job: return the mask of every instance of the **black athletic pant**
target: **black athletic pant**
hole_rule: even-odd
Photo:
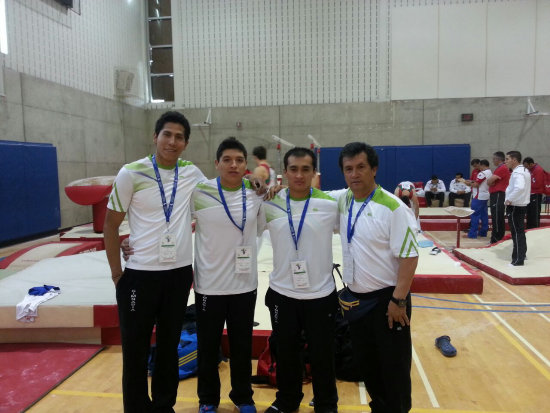
[[[449,192],[449,206],[455,206],[455,200],[458,199],[462,199],[464,202],[464,207],[469,207],[471,193],[467,193],[459,194],[451,192]]]
[[[428,192],[425,192],[425,196],[426,202],[428,207],[431,207],[432,201],[432,199],[437,199],[439,202],[439,207],[442,207],[444,202],[445,193],[444,192],[440,192],[434,193],[430,191],[426,191]]]
[[[319,413],[332,411],[336,411],[338,398],[336,385],[334,359],[334,349],[335,317],[338,306],[336,291],[325,297],[313,299],[295,299],[280,294],[269,288],[265,298],[265,303],[270,312],[273,333],[276,338],[276,373],[278,389],[274,405],[284,412],[292,412],[298,409],[303,396],[302,388],[303,374],[301,355],[302,330],[305,334],[308,354],[311,365],[312,383],[314,398],[314,410]]]
[[[526,210],[527,218],[527,229],[536,228],[540,227],[540,219],[541,207],[543,196],[543,194],[530,194],[530,202],[527,206],[527,212]]]
[[[511,232],[513,242],[512,261],[512,265],[523,265],[527,250],[524,222],[527,207],[523,206],[517,206],[509,205],[506,210],[508,218],[508,221]]]
[[[410,373],[411,369],[412,347],[410,326],[403,327],[395,321],[392,330],[388,325],[387,311],[390,298],[395,288],[391,287],[371,293],[367,293],[370,297],[378,295],[378,305],[357,322],[350,324],[354,360],[358,365],[367,390],[372,400],[370,404],[372,413],[406,413],[411,409],[411,380]],[[411,301],[409,293],[407,297],[407,315],[411,320]],[[358,297],[363,294],[352,293]]]
[[[252,366],[251,361],[254,314],[257,292],[253,291],[241,294],[223,295],[205,295],[195,292],[195,300],[197,319],[198,357],[198,376],[197,391],[200,404],[219,406],[220,400],[220,380],[218,371],[220,346],[224,326],[226,322],[230,353],[230,367],[231,389],[229,396],[235,405],[248,404],[254,404],[252,397],[253,393],[251,384]]]
[[[181,330],[192,280],[192,266],[163,271],[148,271],[125,269],[124,274],[117,284],[116,291],[122,344],[123,366],[123,375],[122,380],[124,411],[133,413],[152,412],[174,412],[173,407],[175,405],[179,381],[177,348],[180,340]],[[153,327],[156,323],[157,353],[151,387],[152,402],[148,394],[147,365]]]
[[[491,238],[490,242],[495,243],[499,241],[504,237],[505,231],[505,207],[504,203],[505,199],[505,192],[501,191],[497,192],[490,193],[490,205],[492,228]]]

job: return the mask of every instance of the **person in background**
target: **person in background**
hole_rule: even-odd
[[[256,167],[253,172],[254,176],[264,180],[268,188],[277,184],[276,175],[275,171],[270,165],[266,159],[267,157],[267,149],[263,146],[258,146],[253,148],[252,155],[253,153],[253,158],[256,164]]]
[[[527,221],[526,228],[528,229],[540,227],[540,220],[541,206],[545,191],[545,173],[543,168],[539,165],[535,163],[532,157],[526,157],[523,161],[523,166],[528,169],[531,175],[531,188],[530,201],[527,207]]]
[[[426,202],[428,207],[431,207],[433,198],[439,200],[439,207],[442,207],[444,202],[446,188],[444,182],[437,177],[436,175],[432,175],[431,180],[427,182],[424,189],[425,193]]]
[[[489,162],[485,159],[480,161],[479,166],[479,171],[474,180],[465,181],[466,185],[471,186],[472,198],[471,207],[474,211],[470,218],[470,228],[467,237],[474,239],[478,236],[479,223],[481,220],[481,228],[479,231],[479,236],[486,237],[488,230],[488,209],[487,205],[489,198],[489,193],[487,181],[491,177],[492,173],[489,167]]]
[[[474,181],[480,171],[480,159],[476,158],[475,158],[471,160],[470,164],[472,168],[472,170],[469,181]]]
[[[492,227],[491,240],[490,239],[491,244],[495,243],[501,240],[505,233],[505,208],[504,203],[505,197],[505,193],[510,177],[510,171],[504,162],[505,156],[503,152],[498,151],[493,154],[493,163],[496,167],[492,175],[487,182],[489,186],[490,199],[489,202],[491,214]]]
[[[471,187],[467,186],[463,177],[463,173],[457,172],[454,179],[450,182],[449,189],[449,206],[455,206],[455,199],[463,199],[463,207],[469,207],[470,201],[471,191]]]
[[[531,176],[528,170],[521,163],[522,158],[520,151],[509,151],[506,155],[505,162],[508,169],[512,170],[508,185],[505,192],[505,198],[506,212],[513,242],[513,248],[511,266],[523,266],[526,257],[527,247],[524,224],[526,211],[530,196],[531,188]]]

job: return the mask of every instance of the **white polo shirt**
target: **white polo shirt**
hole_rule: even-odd
[[[280,191],[273,200],[264,202],[264,206],[266,225],[269,230],[273,249],[273,270],[270,275],[269,284],[270,288],[282,295],[297,299],[314,299],[328,296],[334,291],[335,285],[332,273],[333,260],[332,255],[332,239],[334,232],[338,230],[338,206],[336,200],[314,187],[305,217],[301,234],[298,241],[298,252],[291,235],[286,202],[287,190]],[[306,260],[309,278],[309,288],[294,288],[290,262],[297,260]],[[297,235],[302,212],[306,203],[306,199],[295,200],[291,198],[290,203],[293,224]]]
[[[192,196],[193,215],[196,220],[195,231],[195,241],[194,288],[198,293],[206,295],[224,295],[245,293],[255,290],[258,284],[257,273],[257,249],[256,242],[259,211],[263,201],[262,197],[257,196],[249,181],[245,179],[246,209],[246,222],[243,232],[232,223],[225,210],[219,193],[216,178],[197,185]],[[233,190],[222,188],[227,207],[233,219],[237,225],[242,226],[243,209],[242,190],[238,188]],[[236,248],[240,246],[249,246],[251,253],[251,265],[249,273],[235,273],[235,266]]]
[[[415,236],[415,219],[409,208],[396,196],[378,186],[373,197],[363,210],[356,222],[354,234],[348,245],[347,236],[349,207],[352,199],[352,194],[349,189],[331,192],[331,195],[337,196],[340,215],[340,230],[343,252],[349,250],[354,262],[354,271],[353,282],[347,284],[353,292],[365,293],[397,285],[399,258],[418,257],[418,246]],[[354,201],[352,208],[352,224],[363,202]]]
[[[174,269],[192,264],[192,238],[190,200],[193,190],[197,183],[206,179],[200,170],[189,161],[178,159],[178,184],[169,226],[169,231],[175,235],[177,248],[176,261],[168,263],[159,263],[159,244],[161,236],[167,228],[160,192],[150,155],[149,157],[124,165],[115,179],[107,207],[114,211],[127,213],[130,231],[129,246],[135,250],[127,262],[126,267],[132,269],[154,271]],[[169,205],[173,187],[175,168],[167,169],[159,166],[159,172],[163,186],[167,203]]]

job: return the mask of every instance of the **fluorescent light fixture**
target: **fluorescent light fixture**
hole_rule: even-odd
[[[166,101],[163,99],[153,99],[152,98],[151,103],[162,103]]]
[[[5,0],[0,0],[0,53],[7,54],[8,52],[7,34],[6,11],[6,7]]]

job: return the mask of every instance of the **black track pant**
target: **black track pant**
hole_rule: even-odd
[[[181,330],[192,280],[192,269],[190,265],[185,267],[163,271],[146,271],[126,269],[116,288],[116,296],[119,314],[123,361],[123,375],[122,379],[124,412],[173,412],[179,381],[177,348],[180,340]],[[152,402],[148,394],[147,365],[153,327],[156,323],[156,335],[157,353],[151,388]]]
[[[455,200],[458,199],[462,199],[464,203],[463,206],[465,207],[469,207],[471,193],[467,192],[469,193],[458,194],[451,192],[449,192],[449,206],[455,206]]]
[[[284,412],[292,412],[298,409],[303,396],[302,388],[303,372],[303,365],[301,356],[302,330],[305,334],[308,355],[311,365],[312,383],[314,398],[314,410],[319,413],[337,410],[337,403],[338,399],[335,376],[334,357],[334,341],[335,317],[338,306],[336,291],[325,297],[307,300],[291,298],[280,294],[269,288],[265,298],[265,303],[270,311],[273,333],[276,340],[276,373],[278,390],[274,404]]]
[[[491,240],[490,241],[491,243],[495,243],[499,241],[504,237],[505,231],[505,207],[504,203],[505,199],[505,192],[498,192],[490,193],[490,206],[492,226]]]
[[[541,207],[543,196],[543,194],[530,194],[530,202],[527,206],[527,224],[526,228],[528,229],[540,227],[540,219]]]
[[[432,203],[432,199],[437,199],[439,202],[439,207],[442,207],[444,202],[445,193],[443,192],[439,192],[435,193],[428,191],[426,193],[425,191],[425,196],[426,202],[428,207],[431,207]]]
[[[514,265],[523,265],[526,256],[527,248],[524,223],[526,211],[526,206],[513,206],[511,205],[507,207],[508,221],[511,232],[513,243],[512,259],[511,263]]]
[[[375,308],[358,321],[350,324],[354,360],[359,367],[367,390],[372,400],[370,404],[372,413],[405,413],[411,409],[411,380],[410,373],[411,369],[412,347],[410,326],[403,327],[398,323],[394,323],[393,328],[389,328],[386,313],[393,288],[387,288],[373,293],[382,292]],[[411,302],[409,293],[407,300],[407,315],[411,320]]]
[[[252,368],[251,361],[254,314],[257,292],[253,291],[241,294],[223,295],[204,295],[195,292],[195,301],[197,318],[198,358],[198,378],[197,391],[199,399],[199,404],[218,406],[220,401],[220,381],[218,369],[219,359],[219,353],[224,324],[227,323],[227,332],[229,341],[231,390],[229,396],[235,405],[248,404],[253,404],[251,381]]]

